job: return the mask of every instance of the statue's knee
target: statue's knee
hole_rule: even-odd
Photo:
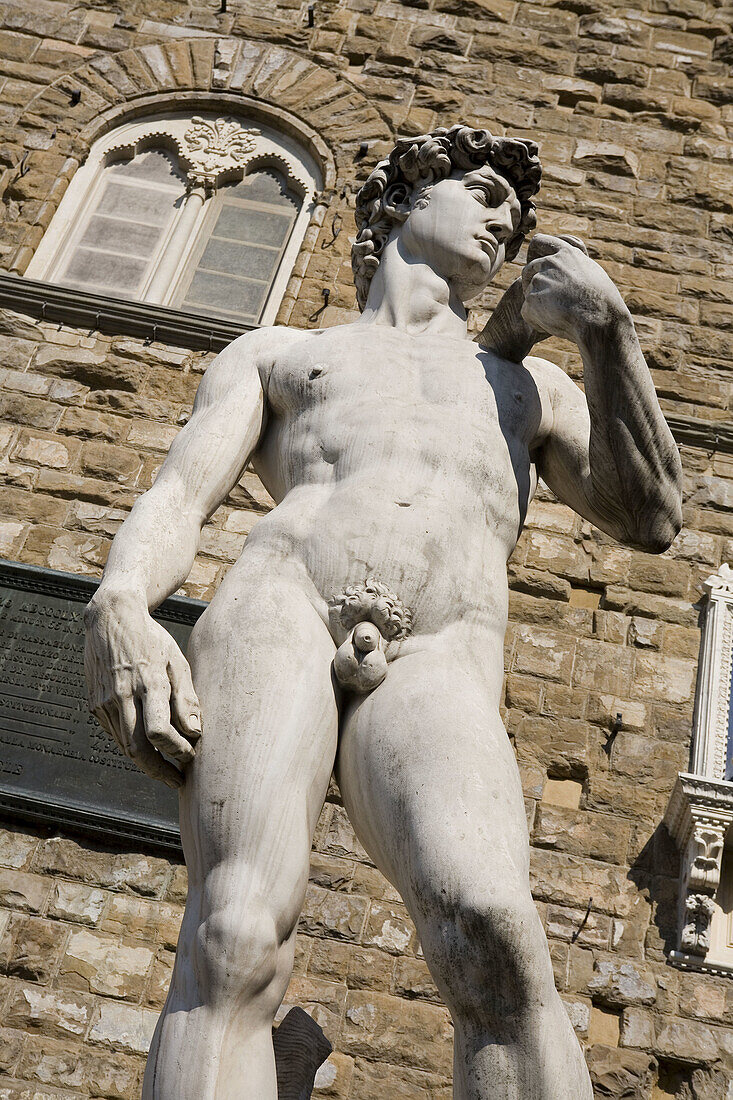
[[[213,1000],[246,996],[248,992],[254,995],[269,988],[278,974],[280,947],[273,914],[264,905],[239,906],[225,905],[212,908],[197,930],[194,955],[196,974],[203,977],[208,997]]]
[[[481,897],[469,892],[458,896],[447,906],[427,937],[423,946],[440,982],[446,989],[453,1006],[463,1014],[497,1014],[501,1017],[520,1013],[544,996],[548,975],[542,954],[546,954],[544,935],[534,904],[528,890],[506,888]]]

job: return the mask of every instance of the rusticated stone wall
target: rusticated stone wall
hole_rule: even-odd
[[[541,140],[545,170],[538,223],[545,229],[578,233],[617,282],[635,316],[665,411],[714,423],[730,421],[733,312],[730,215],[733,210],[733,13],[722,4],[700,0],[639,0],[633,7],[606,0],[413,0],[315,0],[313,28],[301,0],[231,0],[220,15],[219,0],[8,0],[0,6],[0,251],[5,269],[23,271],[86,147],[85,128],[104,110],[133,108],[140,97],[209,90],[260,97],[303,118],[330,148],[337,179],[325,194],[294,270],[279,319],[304,328],[348,319],[355,303],[349,267],[353,190],[396,134],[460,120]],[[710,449],[684,448],[686,529],[661,559],[622,549],[541,492],[510,566],[512,590],[505,710],[521,769],[533,844],[533,888],[555,961],[557,983],[591,1062],[598,1098],[730,1100],[733,1074],[733,980],[682,973],[667,964],[675,917],[677,856],[660,821],[677,771],[687,765],[698,646],[700,581],[733,554],[733,459]],[[169,975],[185,891],[184,868],[143,852],[113,852],[77,839],[8,828],[0,833],[0,1098],[138,1097],[144,1054]],[[114,532],[137,495],[149,486],[168,445],[186,416],[209,354],[43,323],[6,311],[0,317],[0,555],[97,576]],[[336,1048],[314,1095],[353,1100],[449,1100],[450,1024],[430,980],[404,906],[359,849],[334,790],[318,827],[289,1003],[303,1004],[320,1022]],[[269,500],[254,477],[248,474],[204,532],[201,552],[185,592],[208,599]],[[579,361],[568,346],[553,341],[545,352],[579,379]],[[471,322],[479,328],[499,289],[488,292]],[[332,292],[327,310],[312,323],[324,286]]]

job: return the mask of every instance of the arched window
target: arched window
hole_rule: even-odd
[[[246,324],[270,323],[274,318],[311,213],[313,197],[320,183],[316,164],[293,140],[268,129],[249,126],[240,118],[180,114],[130,122],[97,141],[85,165],[77,173],[25,274],[89,292],[164,305]]]

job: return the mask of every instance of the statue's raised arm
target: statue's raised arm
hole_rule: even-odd
[[[632,318],[617,288],[600,265],[566,240],[535,236],[543,254],[530,261],[523,270],[524,301],[521,317],[534,329],[570,340],[579,347],[584,367],[585,396],[564,372],[543,360],[530,359],[526,361],[546,398],[544,439],[536,455],[538,471],[557,496],[593,523],[625,544],[652,552],[665,551],[681,528],[681,466],[678,449],[659,407],[649,369],[642,353]]]

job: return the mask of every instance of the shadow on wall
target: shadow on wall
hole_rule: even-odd
[[[647,951],[663,951],[665,956],[677,947],[677,911],[680,858],[677,848],[665,825],[660,822],[629,870],[628,876],[642,895],[650,902],[652,908],[650,928],[647,934]],[[650,1090],[640,1075],[637,1079],[637,1091],[624,1091],[623,1082],[593,1074],[596,1096],[616,1100],[627,1097],[642,1098],[668,1097],[675,1100],[729,1100],[729,1076],[714,1066],[702,1064],[695,1066],[661,1056],[655,1060],[657,1072],[656,1083]],[[624,1066],[628,1074],[632,1066]]]
[[[660,822],[629,869],[628,876],[640,893],[647,897],[652,906],[651,925],[656,931],[659,943],[646,945],[663,950],[665,956],[677,947],[677,915],[678,883],[680,859],[678,850],[665,825]]]

